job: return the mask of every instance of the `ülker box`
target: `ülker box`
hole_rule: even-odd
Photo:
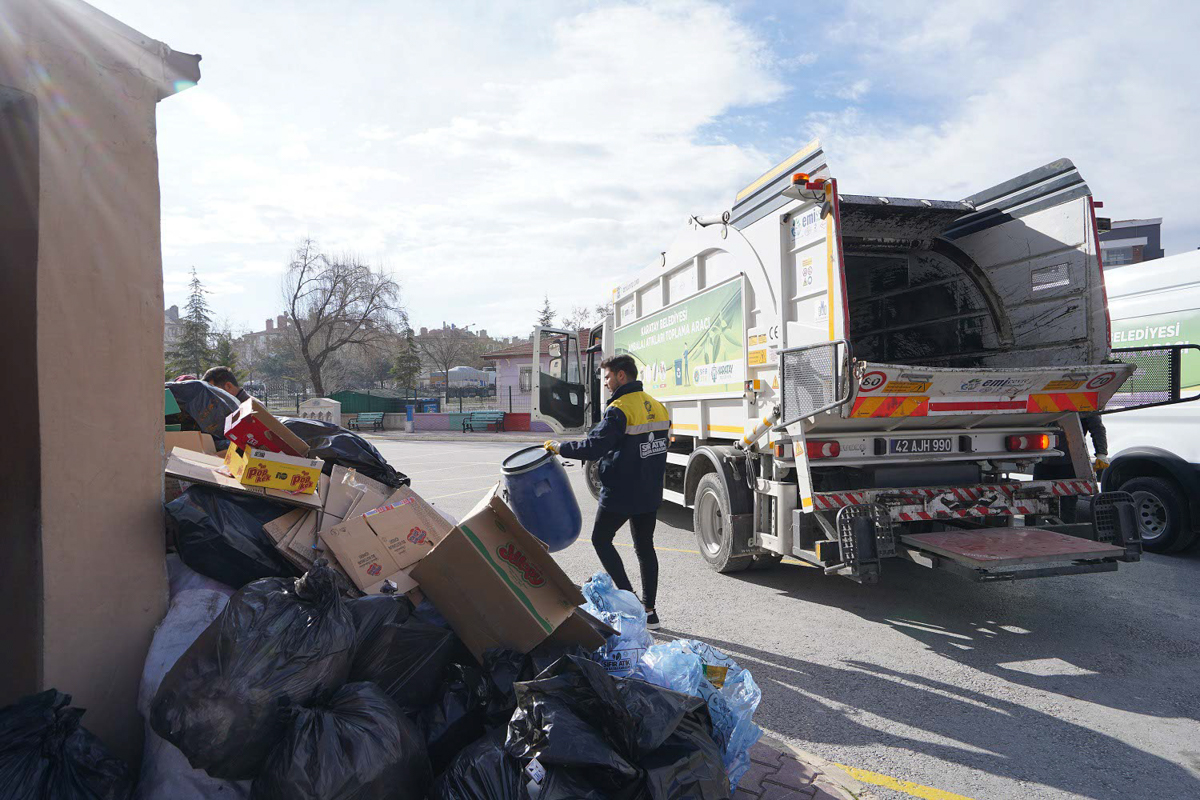
[[[297,457],[260,449],[231,447],[226,451],[225,464],[231,476],[244,485],[307,494],[316,492],[323,465],[323,460]]]
[[[257,399],[251,398],[242,403],[238,410],[226,418],[224,437],[244,448],[256,448],[301,457],[306,456],[308,452],[308,445],[288,429],[276,418]]]
[[[366,592],[385,579],[394,579],[403,586],[408,576],[394,576],[420,560],[452,529],[451,525],[411,490],[402,487],[387,499],[386,504],[363,515],[356,516],[320,533],[320,537],[338,561],[350,574],[357,587]]]
[[[541,542],[520,525],[513,512],[494,490],[410,571],[424,594],[438,609],[478,660],[489,647],[501,647],[527,653],[548,637],[565,644],[578,644],[591,651],[602,646],[606,638],[596,629],[602,625],[577,608],[585,602],[580,590],[565,574]]]

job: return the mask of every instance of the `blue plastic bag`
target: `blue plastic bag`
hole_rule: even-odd
[[[750,764],[749,750],[762,734],[761,730],[752,720],[761,699],[761,692],[748,670],[743,669],[731,658],[708,644],[694,640],[676,640],[648,648],[633,676],[662,687],[704,698],[708,706],[714,729],[714,737],[721,746],[731,789],[735,789]]]
[[[602,665],[609,674],[615,677],[629,677],[638,668],[643,655],[655,643],[646,627],[646,612],[637,597],[630,592],[616,588],[608,574],[603,572],[595,574],[583,587],[582,591],[587,601],[583,609],[618,631],[616,635],[609,637],[605,645],[592,653],[592,659]]]

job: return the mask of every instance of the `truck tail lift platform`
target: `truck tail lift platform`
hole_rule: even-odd
[[[665,497],[692,510],[699,550],[712,568],[723,573],[769,568],[787,555],[860,582],[876,582],[888,559],[900,559],[981,582],[1110,571],[1141,558],[1141,539],[1131,497],[1122,491],[1098,494],[1080,420],[1101,410],[1132,374],[1133,366],[1113,359],[1092,196],[1073,164],[1064,158],[959,201],[842,194],[816,141],[742,189],[730,210],[716,217],[691,217],[670,248],[632,280],[613,290],[610,316],[588,334],[539,328],[533,370],[533,415],[563,435],[581,432],[600,419],[604,398],[597,365],[608,355],[633,355],[645,390],[669,407],[672,423]]]

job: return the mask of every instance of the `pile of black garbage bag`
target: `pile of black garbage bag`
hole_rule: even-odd
[[[246,584],[165,675],[150,707],[152,730],[178,748],[194,767],[225,781],[253,781],[251,798],[302,800],[401,800],[427,798],[497,800],[611,798],[622,800],[714,800],[730,796],[721,756],[704,701],[636,680],[615,680],[579,649],[545,643],[528,654],[490,649],[479,664],[428,602],[415,608],[406,597],[385,595],[346,600],[336,574],[322,560],[301,578],[270,577]]]

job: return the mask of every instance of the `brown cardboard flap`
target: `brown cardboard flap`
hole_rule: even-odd
[[[177,448],[168,454],[166,466],[164,471],[167,476],[185,481],[213,486],[230,492],[262,496],[290,505],[306,508],[321,508],[327,485],[327,476],[321,476],[320,488],[316,494],[295,494],[288,492],[245,486],[222,471],[224,467],[223,459],[216,457]]]
[[[277,546],[307,512],[302,509],[295,509],[263,525],[263,529]]]
[[[595,650],[605,645],[608,636],[617,635],[617,631],[581,609],[577,608],[548,638],[549,641],[565,645],[578,645],[589,651]]]
[[[494,493],[489,496],[489,508],[499,519],[507,532],[522,540],[525,547],[529,548],[531,553],[539,551],[545,556],[538,555],[538,563],[543,569],[546,578],[555,583],[566,601],[572,606],[581,606],[587,601],[580,589],[562,570],[542,542],[524,528],[517,519],[514,512],[498,494]]]
[[[168,453],[176,447],[209,455],[216,455],[215,441],[212,435],[196,431],[166,431],[164,435],[164,452]]]

